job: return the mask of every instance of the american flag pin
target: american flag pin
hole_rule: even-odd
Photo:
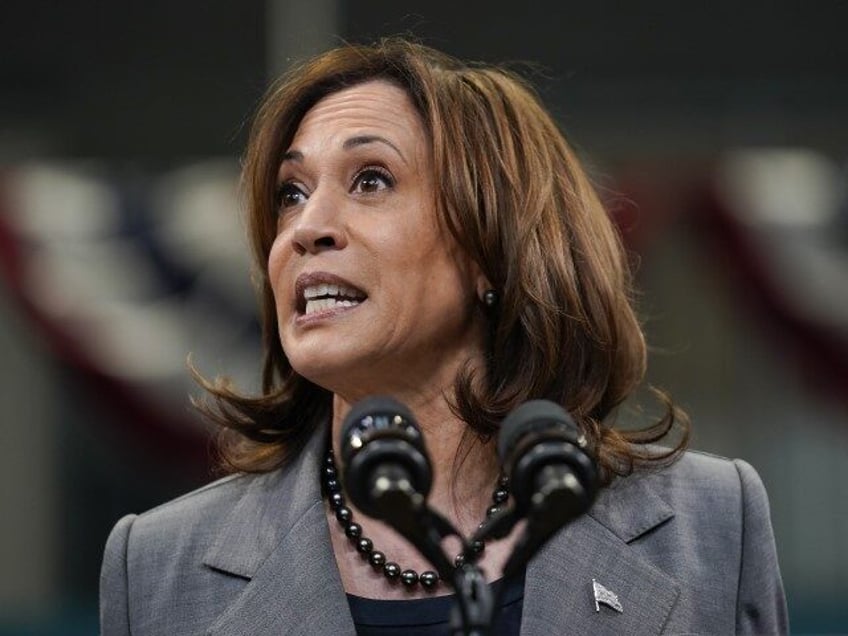
[[[603,604],[620,613],[623,613],[623,608],[616,594],[598,582],[593,577],[592,581],[594,598],[596,613],[600,611],[600,604]]]

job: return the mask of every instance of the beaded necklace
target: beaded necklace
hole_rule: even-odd
[[[322,490],[341,528],[365,561],[377,571],[382,573],[389,582],[396,583],[399,579],[406,589],[413,590],[420,584],[425,590],[433,590],[441,579],[435,571],[429,570],[419,573],[413,569],[404,569],[394,561],[390,561],[383,552],[375,549],[372,540],[363,535],[363,527],[353,520],[352,510],[347,506],[340,483],[332,449],[328,448],[321,475]],[[493,504],[486,511],[487,518],[496,513],[509,497],[508,478],[501,476],[492,495]],[[486,543],[481,540],[471,543],[471,550],[476,555],[482,554]],[[454,566],[458,568],[466,561],[462,553],[454,558]]]

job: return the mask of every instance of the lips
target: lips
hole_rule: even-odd
[[[296,280],[296,305],[298,314],[307,316],[320,312],[331,310],[352,308],[360,304],[368,298],[366,293],[348,281],[335,275],[324,272],[316,272],[302,275]]]

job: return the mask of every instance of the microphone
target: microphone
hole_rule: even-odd
[[[367,515],[386,522],[415,546],[434,567],[442,579],[451,582],[454,574],[452,564],[441,549],[441,540],[449,534],[457,534],[449,522],[427,506],[426,500],[432,485],[432,469],[421,431],[409,409],[393,398],[376,396],[362,400],[353,406],[343,422],[340,443],[341,454],[343,462],[342,477],[347,495],[354,505]]]
[[[408,526],[410,511],[421,511],[432,484],[432,469],[421,432],[411,412],[402,404],[391,397],[375,396],[364,399],[353,406],[343,422],[340,445],[343,462],[343,477],[347,493],[353,503],[365,514],[397,526]]]
[[[559,529],[588,510],[593,502],[598,490],[598,472],[595,460],[591,457],[588,440],[568,413],[553,401],[533,400],[523,404],[510,413],[502,424],[498,440],[498,453],[513,496],[515,517],[528,517],[526,533],[504,569],[505,576],[515,572],[525,562]]]

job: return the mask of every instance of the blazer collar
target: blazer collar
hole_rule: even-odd
[[[634,475],[618,481],[602,492],[590,512],[568,526],[551,540],[527,566],[521,633],[533,636],[561,633],[622,634],[626,633],[657,634],[661,632],[681,590],[678,582],[649,563],[630,544],[673,517],[673,510],[655,491],[649,475]],[[621,614],[603,604],[596,612],[593,579],[617,595],[622,607]]]
[[[207,633],[213,636],[244,634],[356,634],[334,557],[317,476],[323,457],[327,432],[326,425],[317,430],[295,462],[284,469],[252,479],[244,495],[222,525],[222,533],[206,553],[203,563],[213,569],[248,580],[242,592]],[[601,492],[591,511],[562,530],[534,558],[527,568],[521,634],[544,636],[553,633],[660,633],[678,596],[679,583],[647,562],[629,544],[673,517],[673,510],[655,491],[649,474],[622,478]],[[593,579],[617,595],[623,608],[622,614],[602,605],[596,613],[593,592]]]
[[[211,568],[249,580],[234,602],[209,629],[208,635],[223,636],[242,634],[356,634],[332,549],[318,478],[326,441],[327,425],[316,431],[297,459],[286,468],[253,479],[241,499],[222,526],[223,532],[205,555],[204,564]]]

